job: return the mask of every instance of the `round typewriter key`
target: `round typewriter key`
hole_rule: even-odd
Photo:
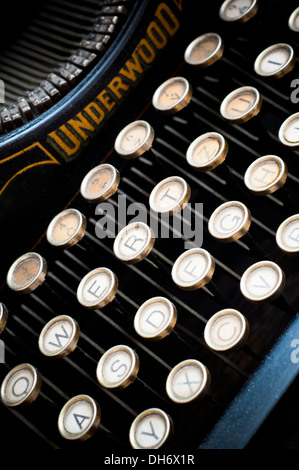
[[[95,433],[99,426],[101,417],[101,411],[99,406],[94,399],[87,395],[79,395],[68,400],[61,410],[58,419],[58,428],[62,437],[68,440],[73,440],[84,441],[89,438]]]
[[[285,286],[285,276],[281,268],[276,263],[269,261],[260,261],[251,266],[243,273],[240,284],[240,288],[243,295],[252,302],[260,303],[273,301],[280,296]]]
[[[117,190],[119,185],[120,179],[120,175],[117,169],[113,166],[109,164],[104,164],[97,166],[88,172],[84,178],[81,184],[80,191],[82,196],[87,200],[92,203],[98,203],[102,202],[106,200],[114,194]]]
[[[144,411],[137,416],[133,422],[130,428],[129,438],[132,448],[137,449],[158,449],[162,447],[173,434],[173,422],[169,415],[162,410],[157,408],[152,408]]]
[[[251,119],[259,113],[261,108],[262,100],[260,94],[256,88],[249,86],[245,86],[234,90],[225,97],[221,104],[220,112],[224,119],[228,121],[233,124],[238,124],[246,122]]]
[[[294,148],[299,146],[299,113],[295,113],[287,118],[280,127],[278,136],[279,136],[280,141],[285,145],[289,147],[293,147]]]
[[[176,403],[183,404],[199,398],[203,398],[207,393],[209,389],[211,380],[209,370],[200,362],[194,359],[190,359],[181,362],[172,369],[167,378],[166,385],[166,392],[170,399]]]
[[[34,252],[30,252],[23,255],[16,260],[11,266],[8,272],[7,277],[7,283],[10,289],[19,293],[29,293],[33,291],[38,287],[44,283],[47,271],[47,264],[44,258],[38,254]]]
[[[159,86],[155,92],[153,96],[152,102],[155,109],[160,112],[166,114],[172,114],[176,113],[186,107],[190,102],[192,95],[193,91],[191,85],[185,78],[181,77],[175,77],[169,79]]]
[[[24,363],[15,367],[7,374],[2,383],[1,388],[1,399],[4,404],[9,407],[13,407],[21,405],[28,405],[35,401],[39,394],[42,382],[41,375],[37,369],[28,363]]]
[[[66,209],[60,213],[55,216],[50,223],[47,230],[47,239],[50,244],[56,247],[59,247],[64,249],[72,246],[79,242],[83,237],[85,233],[86,227],[86,219],[84,215],[76,209]]]
[[[126,345],[119,345],[113,347],[106,351],[99,361],[96,372],[97,379],[103,387],[116,390],[124,389],[134,382],[137,377],[139,366],[139,358],[135,351]]]
[[[224,47],[222,39],[218,34],[214,33],[206,33],[193,40],[185,50],[184,58],[186,63],[190,65],[195,66],[199,68],[205,68],[213,64],[222,57],[223,53]]]
[[[115,256],[122,261],[129,264],[134,264],[140,262],[150,254],[155,242],[155,237],[151,228],[142,222],[136,222],[128,225],[121,230],[116,237],[113,248]]]
[[[287,178],[288,170],[284,162],[281,158],[274,155],[266,155],[268,156],[263,156],[255,160],[247,169],[244,176],[244,181],[247,188],[253,193],[257,195],[264,195],[271,194],[280,188],[285,184]]]
[[[258,0],[225,0],[222,5],[219,12],[221,19],[228,22],[238,22],[243,23],[254,17],[258,10]]]
[[[188,164],[198,171],[204,172],[212,170],[217,167],[223,163],[227,155],[228,151],[228,145],[225,139],[221,134],[214,132],[208,132],[200,136],[193,141],[188,148],[186,153],[186,157]]]
[[[150,124],[142,120],[138,120],[140,121],[135,121],[127,125],[118,135],[115,141],[115,149],[118,154],[122,157],[126,159],[133,159],[138,157],[150,149],[152,145],[154,138],[154,131]]]
[[[234,309],[224,309],[219,311],[211,317],[205,327],[204,334],[204,338],[208,346],[212,349],[219,352],[232,351],[241,348],[246,343],[249,332],[249,326],[246,318],[238,311]]]
[[[45,325],[40,334],[38,343],[41,353],[48,357],[61,358],[66,356],[76,349],[80,334],[80,329],[78,323],[71,317],[65,315],[61,315],[52,319]]]
[[[139,308],[134,319],[134,328],[139,335],[145,339],[155,341],[159,340],[169,335],[174,329],[177,319],[177,310],[173,303],[164,297],[153,297],[142,304]]]
[[[8,310],[6,306],[2,303],[0,303],[0,334],[2,333],[6,325],[8,317]]]
[[[116,275],[109,269],[105,267],[101,267],[93,270],[86,274],[81,281],[77,289],[77,299],[80,304],[89,309],[95,309],[102,308],[114,300],[118,287],[118,280]]]
[[[156,212],[163,215],[164,214],[172,215],[182,210],[186,205],[189,201],[191,194],[191,190],[189,185],[183,178],[175,176],[171,176],[173,177],[168,177],[159,182],[153,189],[150,195],[149,202],[151,209]]]
[[[283,221],[277,230],[276,235],[276,241],[281,250],[288,254],[299,254],[299,213],[290,217]]]
[[[251,214],[245,205],[238,201],[230,201],[222,204],[213,212],[209,220],[208,229],[211,235],[218,240],[224,242],[231,242],[240,238],[248,232],[251,224]]]
[[[294,68],[296,59],[293,49],[290,45],[284,43],[280,43],[271,46],[266,49],[259,54],[254,64],[254,69],[257,74],[263,77],[278,78],[282,77],[288,73]]]
[[[288,25],[291,30],[295,32],[298,32],[299,30],[299,7],[297,7],[292,13],[289,18]]]
[[[201,248],[193,248],[182,253],[175,262],[172,269],[172,278],[176,285],[185,290],[195,290],[200,288],[210,282],[214,273],[215,267],[215,263],[213,258],[208,251]]]

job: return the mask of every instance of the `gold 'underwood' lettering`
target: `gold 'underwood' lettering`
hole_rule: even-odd
[[[88,104],[84,109],[66,123],[54,131],[48,134],[47,141],[66,161],[70,161],[77,157],[84,147],[96,133],[103,123],[116,109],[116,105],[122,102],[134,86],[140,79],[148,68],[154,61],[158,53],[165,48],[169,40],[178,30],[180,26],[180,22],[169,5],[165,2],[161,2],[157,8],[153,17],[149,23],[145,36],[141,38],[135,49],[117,74],[96,97],[93,101]],[[180,11],[182,10],[182,0],[173,0],[176,8]]]
[[[112,99],[108,92],[105,90],[103,90],[97,97],[98,100],[103,104],[105,108],[108,112],[112,110],[116,103]]]

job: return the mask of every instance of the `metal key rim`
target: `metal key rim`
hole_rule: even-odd
[[[258,90],[254,87],[249,86],[245,86],[236,89],[229,93],[224,99],[221,104],[220,109],[221,116],[233,124],[240,124],[244,123],[248,121],[257,115],[260,111],[262,103],[262,99],[260,94]],[[229,103],[234,99],[241,95],[246,93],[254,96],[254,101],[250,108],[242,113],[241,113],[236,116],[232,116],[227,113],[226,109]]]
[[[225,0],[221,6],[219,12],[220,18],[225,21],[230,22],[242,23],[246,22],[252,18],[253,17],[254,17],[258,10],[258,0],[253,0],[253,1],[249,9],[244,15],[240,15],[237,17],[232,19],[228,18],[225,14],[226,9],[233,0]]]
[[[257,57],[254,63],[254,70],[259,76],[272,78],[278,79],[290,72],[295,66],[296,59],[293,48],[289,44],[285,43],[278,43],[273,45],[272,45],[262,51]],[[275,73],[268,72],[263,72],[261,65],[265,57],[271,52],[280,48],[285,48],[289,53],[289,57],[286,63],[276,70]]]

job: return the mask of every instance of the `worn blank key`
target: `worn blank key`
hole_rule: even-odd
[[[195,399],[203,398],[207,393],[210,386],[210,382],[211,380],[209,371],[202,363],[196,360],[191,359],[183,361],[175,366],[168,375],[166,383],[166,390],[168,395],[171,400],[177,403],[187,403]]]
[[[252,265],[243,273],[240,284],[240,288],[243,295],[252,302],[260,303],[265,302],[269,302],[277,298],[282,292],[285,286],[285,276],[283,271],[276,263],[269,261],[261,261]]]

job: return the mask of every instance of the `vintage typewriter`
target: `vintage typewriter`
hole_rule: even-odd
[[[48,0],[40,4],[6,5],[7,27],[1,27],[0,77],[2,106],[0,111],[1,329],[1,442],[4,448],[89,449],[127,453],[136,448],[182,453],[199,449],[295,449],[299,447],[297,386],[299,366],[298,272],[299,230],[298,122],[297,93],[298,83],[299,14],[297,1],[259,0],[214,0],[208,3],[182,0]],[[150,221],[139,218],[141,205],[157,224],[159,234],[154,238]],[[168,237],[161,236],[163,226],[169,229]]]

